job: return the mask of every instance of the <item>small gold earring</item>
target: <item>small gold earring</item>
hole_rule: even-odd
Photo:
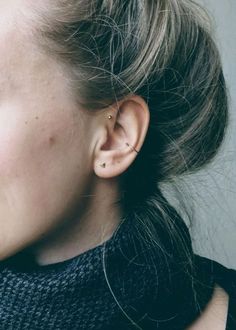
[[[112,115],[108,115],[108,119],[112,119]]]
[[[99,165],[104,168],[105,168],[106,164],[107,163],[104,163]]]

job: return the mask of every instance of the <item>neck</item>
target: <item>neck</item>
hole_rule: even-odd
[[[112,205],[118,193],[114,194],[114,188],[107,180],[98,186],[97,185],[96,193],[90,195],[88,203],[85,210],[77,212],[78,215],[67,221],[64,221],[62,225],[55,230],[40,241],[35,243],[31,248],[33,254],[38,265],[45,265],[65,261],[101,244],[110,238],[121,221],[121,213],[119,208],[115,207]]]

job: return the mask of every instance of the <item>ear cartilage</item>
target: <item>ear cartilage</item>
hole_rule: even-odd
[[[126,145],[131,147],[133,151],[135,151],[137,154],[138,152],[134,147],[130,146],[130,144],[126,142]]]

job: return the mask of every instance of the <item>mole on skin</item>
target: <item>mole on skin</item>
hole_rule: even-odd
[[[54,136],[51,136],[49,139],[49,144],[51,145],[55,144],[55,140],[56,140]]]

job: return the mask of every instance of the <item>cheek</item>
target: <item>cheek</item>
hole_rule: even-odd
[[[1,107],[0,112],[0,122],[1,120],[0,129],[0,179],[2,179],[13,176],[18,175],[17,172],[18,166],[22,156],[24,156],[22,153],[23,146],[24,146],[27,134],[23,131],[21,122],[18,117],[18,116],[8,111],[8,109]],[[8,116],[5,115],[8,114]]]
[[[38,224],[38,226],[53,225],[66,209],[70,207],[83,189],[86,179],[85,167],[86,160],[85,153],[83,155],[82,144],[78,142],[79,136],[74,135],[76,128],[72,129],[72,125],[70,121],[58,117],[57,122],[48,120],[43,122],[43,118],[34,118],[29,119],[12,117],[14,118],[8,118],[8,125],[0,130],[0,196],[4,196],[9,208],[9,213],[16,215],[14,221],[33,222]]]
[[[10,180],[16,177],[18,177],[30,172],[35,166],[40,165],[39,159],[46,148],[45,135],[42,128],[39,127],[34,123],[24,119],[24,117],[20,118],[17,114],[13,115],[8,114],[7,120],[3,120],[4,115],[0,115],[0,119],[2,123],[0,126],[0,178],[6,178]]]
[[[74,134],[77,128],[71,129],[70,123],[60,119],[58,125],[44,122],[39,119],[28,120],[27,125],[24,120],[22,124],[13,120],[4,129],[0,130],[0,240],[1,244],[0,253],[0,259],[36,241],[64,221],[71,215],[71,211],[78,210],[82,201],[81,196],[87,192],[89,166],[85,148],[84,150],[78,134]]]

